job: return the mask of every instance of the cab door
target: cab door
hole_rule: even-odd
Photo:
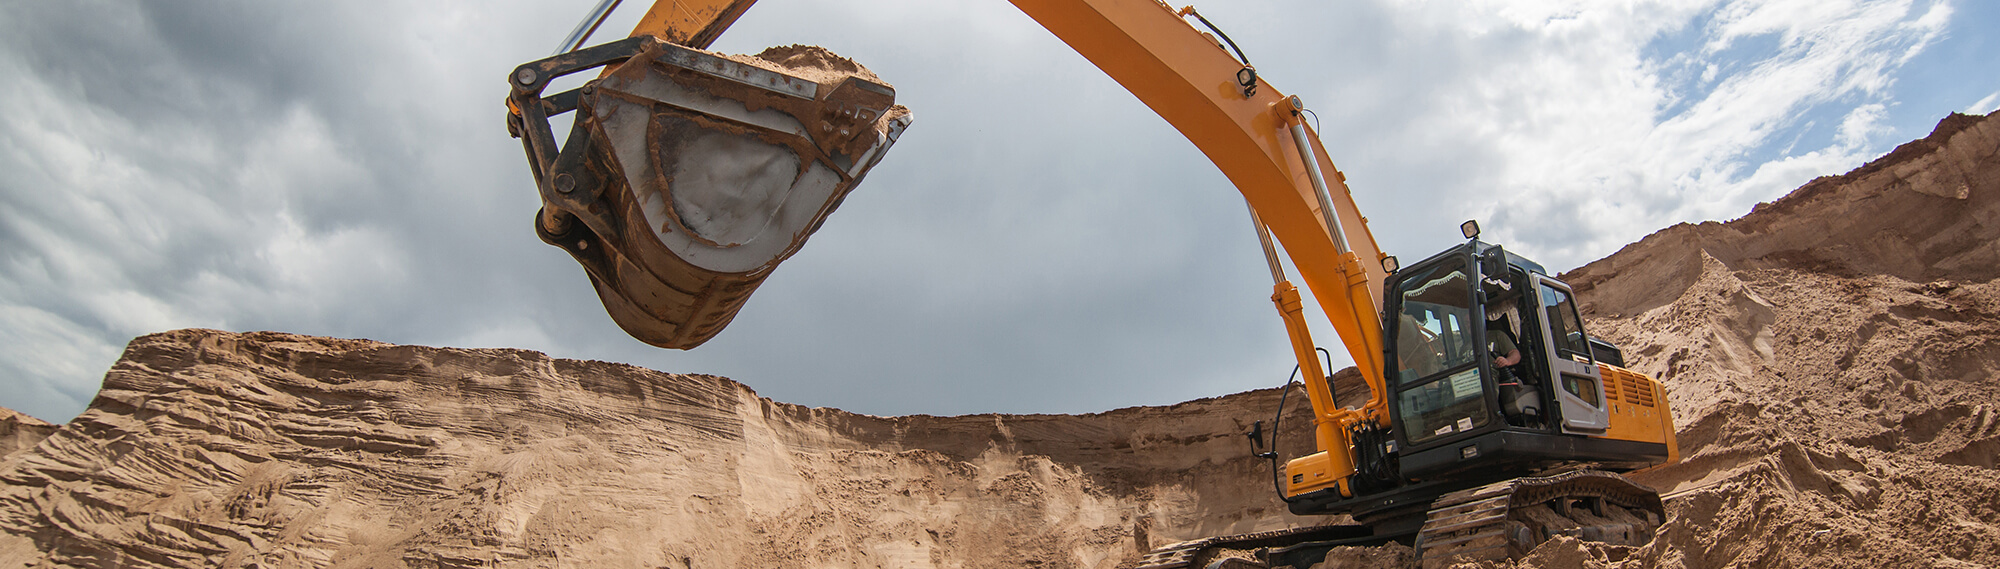
[[[1599,369],[1594,360],[1569,286],[1537,273],[1534,278],[1540,312],[1539,317],[1544,354],[1556,385],[1553,390],[1560,411],[1562,430],[1567,433],[1600,434],[1609,426],[1609,416]]]

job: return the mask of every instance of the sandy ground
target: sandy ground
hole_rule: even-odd
[[[86,413],[60,428],[9,412],[0,417],[0,566],[219,567],[1113,567],[1144,549],[1182,539],[1325,522],[1286,515],[1241,434],[1276,408],[1277,390],[1079,416],[875,417],[773,402],[728,379],[553,358],[530,351],[431,348],[281,334],[182,330],[134,339]],[[1594,332],[1621,342],[1634,366],[1667,382],[1686,461],[1639,477],[1668,493],[1669,521],[1653,544],[1635,549],[1555,539],[1515,566],[1538,567],[2000,567],[2000,281],[2000,121],[1954,116],[1933,135],[1845,176],[1821,179],[1736,221],[1671,227],[1566,276],[1584,298]],[[1386,567],[1407,563],[1409,551],[1392,546],[1337,551],[1323,567]],[[1286,453],[1304,451],[1303,429],[1290,429]],[[1355,395],[1350,371],[1339,391]]]

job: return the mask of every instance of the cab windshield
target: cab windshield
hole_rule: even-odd
[[[1473,346],[1470,339],[1471,297],[1464,259],[1455,259],[1407,278],[1400,283],[1401,310],[1398,316],[1397,339],[1399,362],[1399,380],[1408,383],[1471,362]]]
[[[1476,428],[1487,424],[1488,412],[1478,365],[1473,367],[1478,347],[1473,339],[1471,277],[1466,258],[1457,257],[1407,276],[1397,285],[1400,304],[1396,337],[1400,389],[1399,408],[1406,437],[1414,443]]]

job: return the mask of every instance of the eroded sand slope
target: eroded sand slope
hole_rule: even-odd
[[[1628,567],[2000,567],[2000,474],[1994,459],[2000,447],[2000,133],[2000,119],[1956,115],[1942,121],[1933,134],[1845,175],[1815,181],[1735,221],[1671,227],[1562,277],[1578,288],[1594,333],[1617,340],[1636,368],[1667,382],[1685,462],[1641,477],[1669,494],[1670,521],[1654,545],[1632,552],[1551,543],[1535,566],[1603,565],[1629,553]]]
[[[33,448],[11,454],[0,465],[0,564],[132,566],[333,566],[884,567],[1105,567],[1145,546],[1204,535],[1271,529],[1299,522],[1281,514],[1263,461],[1250,458],[1242,432],[1276,408],[1275,390],[1157,408],[1136,408],[1083,416],[874,417],[772,402],[725,378],[661,373],[625,365],[554,359],[529,351],[442,349],[280,334],[183,330],[138,338],[111,372],[89,410]]]
[[[873,417],[773,402],[728,379],[558,359],[527,351],[442,349],[278,334],[182,330],[135,339],[87,412],[60,428],[10,414],[0,425],[0,566],[679,567],[1110,567],[1142,548],[1180,539],[1316,523],[1283,514],[1263,461],[1249,457],[1243,432],[1276,408],[1276,390],[1082,416]],[[2000,123],[1989,117],[1951,117],[1931,136],[1847,175],[1819,180],[1736,221],[1672,227],[1564,277],[1579,288],[1596,333],[1620,341],[1633,365],[1668,382],[1686,462],[1642,477],[1669,494],[1670,522],[1647,548],[1613,548],[1554,540],[1521,565],[1539,567],[2000,567],[2000,301]],[[1395,547],[1356,551],[1328,566],[1379,566],[1399,561]],[[1306,449],[1302,416],[1292,413],[1286,453]],[[1338,391],[1360,396],[1350,371]]]

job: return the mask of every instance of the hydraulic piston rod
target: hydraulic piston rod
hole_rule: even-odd
[[[1315,192],[1321,214],[1326,222],[1332,240],[1338,252],[1343,254],[1349,251],[1342,228],[1330,199],[1326,183],[1302,122],[1296,120],[1291,122],[1289,129],[1305,167],[1306,173]],[[1304,109],[1301,99],[1295,95],[1286,98],[1294,117]]]
[[[592,35],[614,9],[620,4],[622,0],[601,0],[586,16],[555,51],[552,55],[561,55],[575,50]]]

